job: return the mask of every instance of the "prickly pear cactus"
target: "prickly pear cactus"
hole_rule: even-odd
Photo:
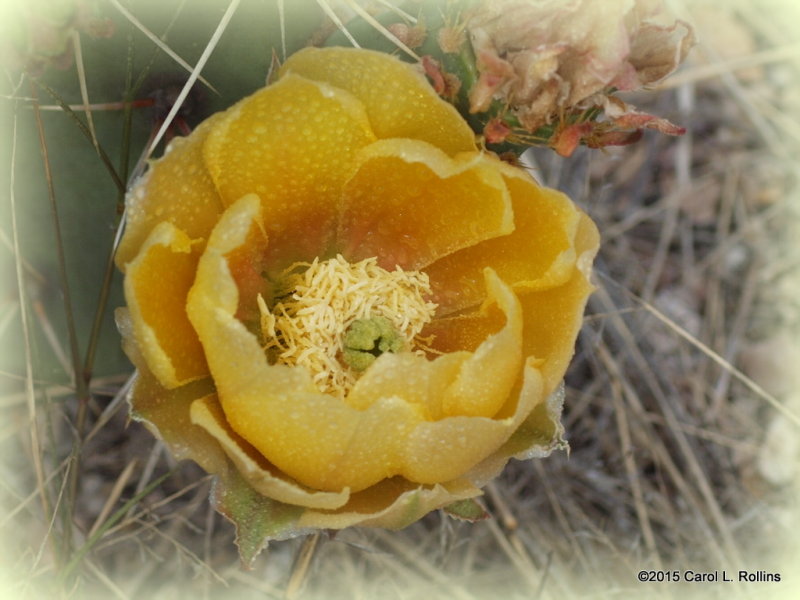
[[[97,377],[123,374],[130,368],[113,321],[113,308],[123,304],[120,276],[108,262],[121,216],[125,188],[182,88],[218,28],[221,33],[194,87],[152,155],[157,158],[172,135],[184,135],[209,115],[226,107],[264,85],[274,62],[306,45],[322,22],[322,11],[314,1],[270,2],[100,2],[89,0],[41,0],[29,3],[4,3],[2,60],[5,73],[0,111],[4,133],[0,170],[4,192],[13,184],[15,216],[9,203],[2,203],[2,223],[16,222],[23,283],[31,319],[28,333],[37,377],[53,383],[69,383],[74,370]],[[19,319],[10,319],[3,332],[1,370],[24,375],[27,359],[18,344],[25,336]],[[11,226],[3,228],[5,248],[0,264],[4,282],[14,289],[16,273]],[[17,302],[8,298],[8,311]]]

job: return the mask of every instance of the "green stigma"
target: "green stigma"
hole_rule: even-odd
[[[352,322],[345,333],[343,346],[343,360],[353,371],[360,372],[366,370],[378,356],[388,351],[395,353],[403,349],[404,341],[401,335],[394,328],[389,320],[383,317],[375,317],[367,319],[358,319]]]

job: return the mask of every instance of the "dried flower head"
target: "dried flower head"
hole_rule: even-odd
[[[630,91],[658,81],[673,72],[685,57],[694,40],[689,25],[679,21],[664,25],[660,2],[655,0],[487,0],[479,3],[466,21],[475,54],[479,79],[469,92],[469,111],[476,114],[500,108],[501,117],[513,122],[513,127],[532,134],[544,126],[557,124],[551,143],[563,154],[569,154],[581,140],[595,146],[631,141],[622,132],[634,133],[648,127],[676,135],[682,131],[663,120],[637,113],[617,100],[610,105],[618,110],[609,111],[609,98],[615,91]],[[608,120],[599,124],[587,116],[596,114],[598,109],[605,109]]]

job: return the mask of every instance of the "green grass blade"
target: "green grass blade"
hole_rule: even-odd
[[[171,470],[149,484],[139,493],[126,502],[107,520],[97,529],[81,547],[76,550],[72,558],[59,575],[59,583],[63,586],[71,577],[78,566],[86,555],[106,533],[113,526],[133,507],[143,498],[153,491],[159,485],[175,472]]]

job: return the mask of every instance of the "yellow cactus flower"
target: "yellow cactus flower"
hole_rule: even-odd
[[[117,255],[128,306],[117,313],[126,349],[140,373],[130,399],[134,415],[153,426],[179,458],[189,457],[220,477],[215,495],[220,510],[242,524],[241,507],[228,499],[236,493],[273,519],[257,535],[280,538],[313,528],[341,528],[356,524],[400,528],[435,509],[472,497],[512,458],[543,456],[562,443],[558,389],[570,359],[590,286],[589,273],[599,237],[593,224],[564,194],[539,186],[528,174],[477,148],[473,132],[453,107],[438,97],[420,72],[388,55],[358,49],[308,48],[286,61],[277,81],[203,123],[189,137],[175,140],[128,196],[127,228]]]

